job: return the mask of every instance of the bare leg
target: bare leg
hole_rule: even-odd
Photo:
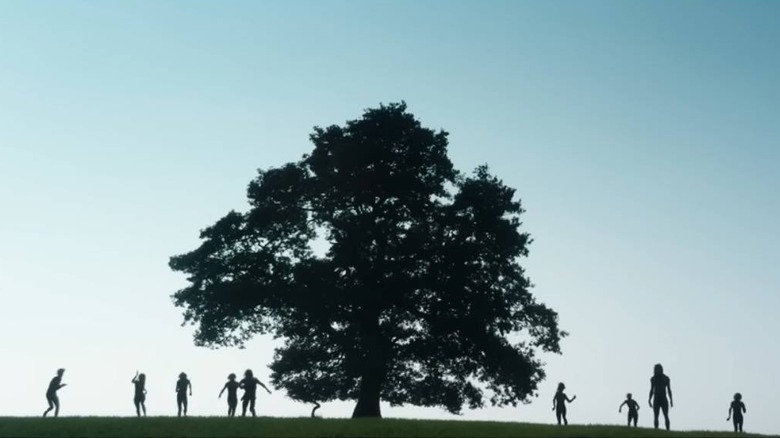
[[[53,409],[54,405],[54,404],[51,397],[47,397],[47,401],[49,405],[48,409],[45,410],[43,414],[44,419],[45,418],[49,412]]]
[[[249,400],[245,398],[243,399],[242,400],[242,417],[244,417],[246,416],[246,412],[249,401]]]
[[[654,428],[658,430],[659,422],[659,415],[661,407],[657,402],[653,404],[654,424]]]
[[[668,404],[666,404],[661,407],[662,408],[665,421],[665,426],[667,431],[670,430],[670,422],[668,412]]]

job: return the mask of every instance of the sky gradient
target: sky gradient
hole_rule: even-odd
[[[744,395],[746,432],[780,433],[775,372],[779,368],[780,298],[780,80],[780,3],[765,1],[592,1],[588,2],[464,1],[114,1],[0,1],[0,330],[3,334],[0,415],[41,415],[46,387],[57,368],[65,367],[61,415],[134,415],[131,379],[137,369],[147,373],[149,415],[175,415],[175,376],[186,370],[193,384],[191,415],[222,415],[227,402],[216,397],[228,373],[250,368],[266,383],[275,340],[258,337],[243,350],[197,348],[170,297],[186,281],[167,267],[168,257],[196,248],[199,231],[232,209],[246,209],[245,188],[258,169],[281,165],[311,150],[311,129],[361,117],[363,109],[404,99],[425,127],[450,131],[450,156],[457,169],[467,172],[484,163],[518,193],[526,211],[523,228],[533,236],[529,257],[522,262],[535,286],[533,294],[560,313],[560,326],[572,334],[562,342],[563,355],[545,355],[548,376],[533,403],[515,408],[487,408],[454,417],[441,409],[383,407],[384,416],[554,422],[551,399],[560,380],[577,399],[568,410],[570,423],[624,423],[617,409],[628,391],[640,402],[639,426],[653,425],[647,397],[653,364],[661,361],[671,379],[675,403],[670,415],[673,429],[731,429],[725,418],[734,391]],[[261,415],[307,416],[310,408],[276,391],[257,400]],[[354,403],[327,403],[319,412],[326,417],[350,416]]]

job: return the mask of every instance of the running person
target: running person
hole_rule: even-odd
[[[145,388],[145,376],[144,372],[139,374],[137,370],[135,377],[131,381],[134,385],[134,403],[136,410],[137,416],[140,417],[141,415],[141,409],[143,412],[143,416],[146,416],[145,400],[147,392]]]
[[[254,377],[252,371],[249,369],[245,371],[244,377],[240,382],[240,388],[244,389],[244,394],[242,396],[242,416],[246,416],[247,405],[249,406],[253,417],[256,416],[255,408],[256,396],[256,391],[257,385],[262,386],[270,395],[271,392],[264,384]]]
[[[729,412],[729,416],[726,421],[732,420],[732,411],[733,413],[733,418],[734,432],[743,432],[743,413],[746,413],[746,409],[745,404],[741,401],[742,397],[741,393],[736,393],[730,405]]]
[[[225,390],[229,391],[228,392],[228,417],[234,417],[237,405],[237,390],[240,384],[235,380],[237,376],[233,373],[230,373],[227,381],[220,392],[218,397],[219,399]]]
[[[622,412],[622,408],[625,404],[628,408],[628,425],[630,428],[632,420],[635,428],[637,426],[639,405],[632,397],[632,393],[628,393],[626,396],[626,400],[620,405],[619,409],[619,413]]]
[[[571,403],[576,399],[576,395],[569,399],[564,392],[565,387],[564,383],[560,382],[558,388],[553,399],[553,408],[552,410],[556,411],[556,416],[558,424],[560,426],[563,419],[564,425],[568,425],[567,416],[566,418],[567,411],[565,403],[567,402]]]
[[[189,387],[189,395],[192,396],[192,386],[190,381],[187,377],[186,373],[182,372],[179,376],[179,378],[176,384],[177,401],[178,411],[178,416],[181,417],[182,415],[182,408],[185,417],[187,414],[188,401],[187,396],[187,390]]]
[[[659,424],[659,412],[663,410],[666,430],[670,430],[670,422],[668,414],[669,407],[673,407],[673,400],[669,377],[663,373],[663,368],[661,364],[654,365],[654,374],[651,380],[651,386],[649,394],[648,402],[653,409],[654,417],[654,428],[657,429]]]
[[[57,370],[57,375],[51,380],[46,393],[46,397],[49,407],[43,412],[43,417],[46,417],[49,412],[53,409],[55,409],[54,417],[58,417],[60,406],[59,399],[57,395],[58,390],[66,385],[61,382],[65,369],[61,368]]]

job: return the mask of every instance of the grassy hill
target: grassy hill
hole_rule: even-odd
[[[0,437],[163,437],[376,437],[657,437],[725,437],[729,436],[758,437],[767,435],[737,434],[725,432],[668,432],[642,428],[634,429],[618,426],[602,426],[598,425],[561,427],[557,426],[521,423],[461,421],[408,420],[402,419],[364,419],[360,420],[340,419],[274,418],[263,417],[257,418],[191,417],[187,418],[163,417],[135,418],[106,417],[22,418],[18,417],[1,417],[0,422]]]

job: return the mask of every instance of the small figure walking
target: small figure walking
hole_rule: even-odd
[[[665,422],[667,432],[670,428],[670,422],[668,414],[669,407],[673,407],[672,394],[669,377],[663,373],[663,366],[657,363],[654,367],[654,374],[651,380],[651,387],[648,402],[653,409],[654,415],[654,428],[658,430],[659,420],[659,411],[663,411]]]
[[[745,404],[741,401],[742,397],[741,393],[736,393],[730,405],[729,411],[729,415],[727,421],[732,420],[732,411],[733,413],[733,418],[734,432],[743,432],[743,413],[746,413],[746,409]]]
[[[556,411],[556,416],[558,424],[560,426],[563,419],[564,425],[568,425],[568,423],[566,415],[567,411],[565,403],[567,402],[571,403],[576,399],[576,395],[569,399],[564,392],[565,387],[564,383],[560,382],[553,400],[553,408],[552,410]]]
[[[244,394],[242,396],[242,417],[246,416],[247,405],[249,406],[253,417],[256,416],[255,408],[256,396],[256,388],[258,384],[265,389],[270,395],[271,392],[264,384],[254,377],[251,369],[247,369],[244,374],[244,378],[240,382],[240,388],[244,389]]]
[[[147,392],[145,388],[145,374],[137,371],[134,377],[131,381],[134,385],[134,403],[136,410],[137,416],[140,417],[141,415],[141,411],[143,411],[143,416],[146,416],[145,400]]]
[[[234,373],[230,373],[227,381],[220,392],[218,398],[221,398],[222,394],[226,389],[228,392],[228,417],[234,417],[237,405],[237,390],[240,384],[236,380],[236,376]]]
[[[622,412],[622,408],[625,404],[628,408],[628,426],[630,427],[633,420],[634,427],[637,427],[638,416],[639,404],[632,398],[632,394],[628,393],[626,396],[626,400],[620,405],[619,409],[619,413]]]
[[[57,395],[57,391],[63,387],[67,385],[61,382],[65,369],[61,368],[57,370],[57,375],[51,380],[46,393],[46,397],[49,407],[43,412],[43,417],[46,417],[49,412],[53,409],[55,409],[54,417],[58,417],[60,406],[59,399]]]
[[[182,372],[179,376],[179,378],[176,384],[177,401],[178,411],[178,416],[181,417],[182,415],[182,410],[185,417],[187,414],[188,403],[187,394],[187,389],[189,389],[189,396],[192,396],[192,386],[190,381],[187,377],[186,373]]]

